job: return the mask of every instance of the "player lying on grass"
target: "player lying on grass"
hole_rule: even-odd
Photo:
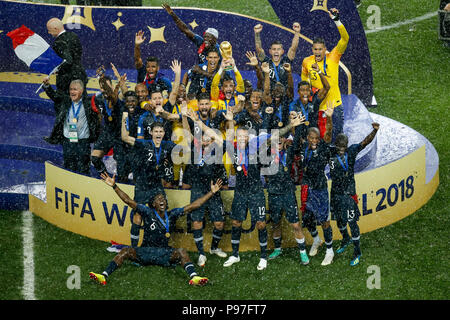
[[[164,195],[159,193],[155,196],[149,206],[143,204],[139,204],[131,198],[116,185],[115,180],[115,176],[111,177],[106,174],[102,174],[101,177],[105,183],[113,188],[118,196],[129,206],[139,214],[141,215],[143,221],[144,237],[141,246],[135,248],[131,247],[123,248],[113,259],[102,274],[90,272],[90,278],[103,285],[106,285],[106,280],[116,269],[120,267],[125,260],[132,260],[144,266],[149,265],[158,265],[168,267],[172,265],[181,264],[190,278],[189,285],[203,285],[208,282],[208,278],[198,276],[187,252],[185,248],[173,248],[169,246],[169,242],[171,227],[175,225],[176,219],[184,214],[189,213],[198,208],[217,193],[222,188],[222,180],[218,179],[215,184],[211,180],[211,191],[183,208],[177,208],[167,211],[167,201]]]

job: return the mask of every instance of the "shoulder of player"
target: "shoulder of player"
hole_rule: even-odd
[[[138,212],[140,214],[145,215],[149,215],[151,213],[151,209],[146,205],[141,203],[138,203],[136,208],[136,212]]]

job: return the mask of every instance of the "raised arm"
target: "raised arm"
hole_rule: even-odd
[[[172,18],[179,29],[191,40],[193,40],[195,36],[195,35],[188,27],[174,12],[170,6],[166,3],[165,2],[162,6],[166,11]]]
[[[220,179],[218,179],[215,184],[211,181],[211,190],[206,194],[183,208],[184,209],[184,213],[189,213],[194,210],[198,209],[200,207],[218,192],[221,188],[224,182]]]
[[[225,65],[225,64],[229,62],[223,59],[222,60],[222,61],[218,71],[217,72],[214,76],[211,83],[211,100],[213,101],[217,101],[219,97],[220,89],[219,90],[219,85],[222,75],[224,71]]]
[[[260,36],[262,29],[263,28],[261,24],[258,24],[254,26],[255,45],[255,48],[258,58],[261,62],[265,59],[266,56],[264,51],[262,48],[262,44]]]
[[[141,29],[135,36],[134,56],[135,67],[136,69],[140,69],[143,65],[143,60],[142,62],[140,46],[144,41],[145,39],[144,33]]]
[[[327,95],[329,91],[330,87],[328,80],[326,78],[320,69],[317,63],[314,63],[311,67],[319,76],[321,80],[323,87],[319,90],[317,94],[319,99],[322,101]]]
[[[333,129],[332,117],[334,110],[332,101],[328,101],[327,104],[327,109],[325,110],[326,120],[326,130],[323,139],[326,143],[330,143],[332,139],[332,127]]]
[[[269,63],[265,62],[263,64],[262,62],[261,68],[264,74],[264,82],[263,99],[265,103],[270,105],[272,102],[271,92],[270,85],[270,75],[269,77],[270,71]]]
[[[128,112],[123,112],[122,116],[121,135],[121,139],[126,143],[132,146],[134,145],[136,138],[133,137],[129,135],[129,132],[126,127],[126,124],[128,116]]]
[[[284,62],[283,67],[287,73],[288,77],[286,92],[286,94],[291,101],[294,97],[294,80],[293,80],[291,64],[289,63],[285,63]]]
[[[335,52],[340,57],[345,51],[347,47],[349,40],[349,35],[346,29],[340,20],[339,12],[336,8],[332,8],[331,10],[330,8],[329,14],[330,18],[334,21],[337,27],[341,37],[337,44],[332,51],[332,53]]]
[[[263,89],[264,81],[264,74],[259,64],[258,59],[256,53],[248,51],[246,53],[246,57],[250,60],[246,64],[254,67],[255,69],[256,74],[257,78],[257,88],[259,89]]]
[[[49,78],[47,77],[45,77],[43,81],[43,88],[45,92],[52,101],[56,103],[54,103],[55,108],[59,107],[60,104],[59,104],[63,99],[63,95],[55,91],[50,84]]]
[[[363,150],[368,144],[369,144],[372,142],[378,131],[380,125],[379,124],[374,122],[372,125],[373,129],[371,133],[360,143]]]
[[[187,112],[187,116],[196,124],[201,128],[202,132],[207,133],[209,136],[213,137],[217,144],[220,145],[223,143],[223,139],[221,135],[217,134],[216,131],[209,127],[200,120],[196,114],[191,108]],[[188,127],[189,129],[189,124]]]
[[[135,201],[131,198],[115,184],[115,174],[112,178],[106,173],[101,173],[101,177],[104,182],[109,186],[113,188],[116,193],[120,198],[123,202],[133,209],[137,209],[137,202]]]
[[[233,58],[231,58],[230,61],[233,68],[234,73],[236,81],[236,91],[240,93],[244,93],[245,91],[245,86],[243,78],[237,67]]]
[[[111,67],[115,76],[118,81],[118,82],[122,95],[129,90],[126,84],[127,78],[126,72],[121,76],[117,69],[113,63],[110,63]]]
[[[178,94],[181,78],[181,63],[177,60],[173,60],[172,63],[171,68],[172,70],[175,74],[174,84],[173,85],[172,90],[169,96],[169,101],[171,105],[175,105]]]
[[[292,62],[295,58],[299,42],[301,27],[299,23],[298,22],[294,22],[293,25],[293,29],[295,33],[293,38],[292,41],[291,46],[288,51],[287,56]]]
[[[296,116],[291,118],[289,124],[278,131],[275,131],[275,134],[270,137],[267,141],[268,141],[267,144],[270,144],[270,142],[273,138],[283,136],[289,132],[294,128],[304,123],[306,119],[304,116],[300,116],[298,115]]]

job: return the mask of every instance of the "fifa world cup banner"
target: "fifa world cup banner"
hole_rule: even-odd
[[[100,180],[72,173],[46,162],[46,203],[30,194],[29,203],[29,210],[49,222],[63,229],[91,238],[108,242],[113,241],[129,245],[132,216],[132,209],[122,202],[113,189]],[[417,210],[431,198],[439,183],[439,173],[437,172],[432,180],[426,184],[425,161],[425,146],[399,160],[381,167],[355,175],[361,215],[359,223],[362,234],[384,227],[404,218]],[[171,244],[175,247],[183,247],[192,251],[196,251],[187,214],[178,219],[175,232],[172,233]],[[258,232],[248,215],[244,222],[240,248],[244,251],[259,249]],[[183,207],[189,203],[190,191],[166,189],[169,209]],[[282,218],[283,247],[295,247],[296,245],[292,229],[288,222]],[[231,219],[226,215],[224,236],[220,246],[226,251],[231,251]],[[222,190],[221,194],[226,212],[230,212],[234,190]],[[209,247],[212,237],[212,223],[207,221],[204,232],[205,247]],[[120,188],[132,198],[134,197],[134,186],[119,184]],[[332,223],[334,240],[341,237],[334,220]],[[269,248],[273,247],[270,223],[269,225]],[[306,240],[309,244],[313,240],[305,229]],[[300,202],[300,188],[297,187],[297,198]],[[266,212],[270,213],[267,207]]]
[[[135,70],[133,57],[135,36],[140,29],[144,31],[145,41],[141,46],[141,54],[144,61],[147,56],[157,56],[160,60],[160,68],[163,75],[173,80],[170,64],[173,59],[181,61],[184,72],[198,62],[197,47],[178,28],[170,15],[161,7],[110,7],[70,6],[28,3],[17,1],[0,1],[0,45],[3,49],[0,53],[0,80],[2,72],[14,77],[16,72],[26,72],[30,69],[13,54],[14,49],[10,38],[3,35],[24,25],[38,34],[49,44],[53,43],[53,38],[47,33],[46,24],[50,18],[55,17],[63,21],[66,30],[74,32],[79,36],[83,49],[82,62],[89,76],[93,77],[98,67],[104,65],[109,69],[110,63],[114,63],[121,74],[127,72],[128,80],[135,83],[137,74]],[[355,94],[366,106],[371,104],[373,93],[373,82],[370,55],[363,27],[353,0],[307,0],[303,1],[285,0],[269,0],[282,25],[241,14],[208,9],[192,8],[171,8],[191,31],[202,36],[206,29],[215,28],[218,32],[218,43],[229,41],[233,48],[233,56],[240,71],[256,85],[256,78],[253,67],[247,64],[246,51],[255,51],[255,40],[253,27],[257,24],[264,26],[261,34],[262,46],[267,55],[271,43],[278,40],[282,43],[286,55],[294,37],[293,22],[299,22],[301,26],[299,45],[293,63],[294,81],[298,81],[303,59],[312,54],[311,46],[314,37],[324,38],[328,52],[339,42],[340,34],[326,11],[336,6],[340,12],[340,19],[346,28],[350,38],[347,48],[341,59],[340,68],[339,86],[343,94]],[[31,77],[26,76],[25,82]]]

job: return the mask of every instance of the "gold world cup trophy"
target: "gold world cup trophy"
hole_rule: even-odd
[[[231,44],[227,41],[223,41],[220,45],[220,52],[224,61],[231,59],[232,59],[232,48]],[[234,68],[230,65],[227,65],[225,68],[226,71],[232,70]]]

